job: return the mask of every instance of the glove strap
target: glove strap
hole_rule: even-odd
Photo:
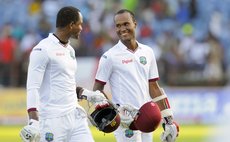
[[[171,116],[167,116],[169,117],[164,117],[163,119],[163,123],[171,125],[172,123],[173,125],[173,117]]]
[[[87,99],[86,100],[88,99],[88,94],[89,94],[93,91],[86,90],[88,89],[83,89],[83,91],[81,95],[82,100],[83,99]]]

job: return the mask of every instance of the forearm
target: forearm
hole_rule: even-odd
[[[159,105],[160,110],[162,110],[170,108],[170,106],[168,100],[168,99],[165,93],[161,91],[159,91],[159,96],[155,97],[152,98],[153,102],[157,103],[158,107]]]
[[[167,96],[162,88],[160,88],[160,96],[158,96],[152,99],[153,101],[153,102],[157,103],[157,104],[159,107],[161,111],[161,114],[163,118],[166,117],[171,117],[172,119],[173,115],[172,110],[171,110],[169,102]]]
[[[162,88],[161,89],[157,83],[158,82],[152,82],[154,83],[150,83],[150,94],[152,98],[152,101],[158,105],[161,111],[161,115],[163,122],[162,124],[164,131],[161,136],[161,141],[166,142],[170,142],[175,141],[177,136],[178,136],[179,132],[179,126],[173,119],[173,113],[170,107],[168,99],[166,94]]]
[[[166,94],[162,88],[160,88],[160,86],[156,83],[158,82],[152,82],[154,83],[150,83],[150,94],[152,98],[152,101],[157,104],[161,111],[162,116],[163,118],[166,117],[173,117],[173,114],[170,108],[170,105]]]
[[[106,98],[109,99],[105,92],[104,91],[104,85],[100,83],[96,82],[95,83],[93,87],[94,92],[95,91],[98,90],[102,93],[103,93]]]

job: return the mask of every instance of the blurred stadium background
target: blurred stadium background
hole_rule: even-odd
[[[165,89],[175,113],[175,119],[181,124],[181,132],[178,142],[228,142],[227,132],[230,130],[230,125],[228,121],[230,117],[230,47],[230,0],[224,0],[128,0],[0,0],[0,91],[0,141],[5,142],[20,141],[18,135],[19,129],[27,123],[26,104],[25,100],[26,94],[25,89],[27,68],[28,64],[28,57],[32,47],[41,39],[47,36],[49,32],[53,32],[55,28],[55,22],[56,14],[59,8],[66,5],[70,5],[78,7],[83,14],[84,18],[83,30],[79,41],[72,40],[71,42],[76,51],[77,58],[79,66],[78,73],[78,79],[79,85],[91,89],[94,81],[94,77],[99,57],[113,45],[118,40],[113,29],[113,15],[118,9],[125,8],[132,10],[135,14],[138,22],[137,39],[153,48],[158,62],[159,72],[161,78],[160,83]],[[92,130],[97,142],[115,141],[112,135],[108,134],[105,135],[94,128]],[[154,135],[154,141],[159,142],[160,127]],[[109,87],[106,87],[107,93],[111,93]],[[82,106],[87,107],[83,101]]]

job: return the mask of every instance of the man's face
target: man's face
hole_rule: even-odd
[[[133,39],[135,39],[135,35],[136,23],[132,18],[132,16],[127,12],[124,13],[115,15],[114,19],[115,23],[115,26],[116,32],[120,40],[126,42],[124,41],[129,41]]]
[[[71,35],[71,37],[75,39],[79,39],[80,33],[82,30],[83,18],[81,13],[79,13],[80,16],[79,21],[76,22],[72,24]]]

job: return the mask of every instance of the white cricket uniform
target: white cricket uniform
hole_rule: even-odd
[[[134,51],[129,50],[120,40],[116,45],[102,55],[101,60],[100,58],[98,69],[96,75],[96,81],[105,84],[109,81],[110,85],[112,94],[112,99],[113,103],[122,105],[124,104],[128,104],[138,109],[145,103],[151,100],[149,93],[149,81],[153,81],[159,79],[158,71],[155,57],[152,49],[147,46],[137,42],[139,47]],[[127,141],[144,142],[152,142],[152,133],[147,134],[145,133],[140,133],[140,131],[130,131],[120,128],[115,132],[116,139],[120,142],[124,141],[129,142]]]
[[[35,95],[39,97],[39,101],[35,102],[35,108],[38,102],[39,122],[40,122],[41,140],[42,142],[49,141],[62,142],[72,141],[76,142],[80,142],[84,141],[89,142],[94,142],[89,129],[86,114],[82,107],[78,104],[77,100],[76,91],[76,74],[77,64],[74,49],[69,45],[63,46],[59,41],[53,34],[49,34],[49,36],[41,41],[39,44],[34,47],[30,55],[30,61],[28,70],[27,89],[27,96]],[[27,109],[33,107],[33,105],[27,103]]]

